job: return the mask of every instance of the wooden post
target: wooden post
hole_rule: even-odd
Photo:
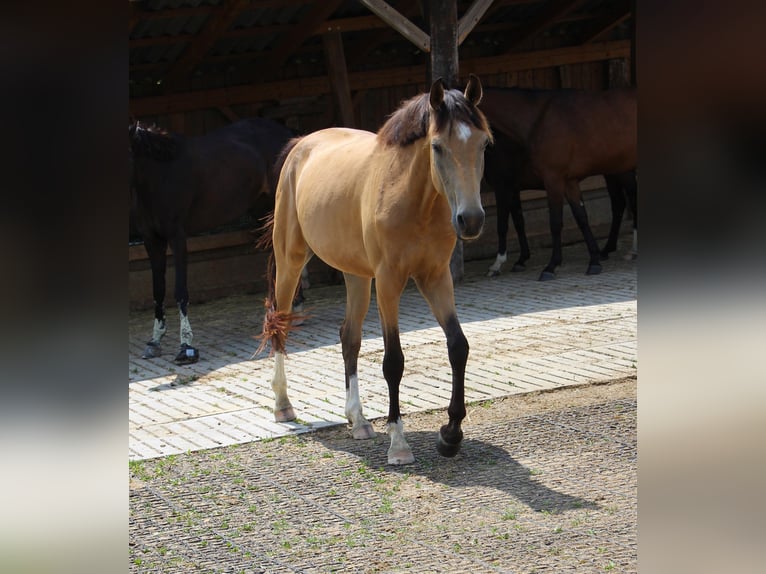
[[[333,95],[337,112],[336,119],[343,127],[354,127],[355,123],[349,85],[345,56],[340,32],[330,32],[322,35],[326,63]]]
[[[431,45],[429,64],[427,71],[427,86],[431,85],[436,79],[442,78],[447,88],[456,88],[458,81],[458,33],[457,0],[424,0],[425,19],[429,26],[430,39]],[[458,239],[450,261],[450,269],[453,282],[460,282],[464,276],[463,242]]]

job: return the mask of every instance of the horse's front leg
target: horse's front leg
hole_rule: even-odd
[[[507,244],[508,222],[511,209],[508,193],[503,187],[498,186],[493,188],[496,202],[497,225],[496,223],[498,244],[496,259],[490,267],[488,271],[488,277],[492,277],[500,275],[502,265],[507,261]]]
[[[376,273],[376,291],[377,301],[383,332],[384,348],[383,373],[389,389],[388,433],[390,437],[390,446],[388,452],[388,463],[395,465],[407,464],[414,462],[414,455],[404,436],[403,423],[401,417],[399,398],[399,390],[404,368],[404,357],[401,347],[398,323],[399,303],[400,297],[406,283],[406,277],[398,278],[392,278],[390,273]],[[446,272],[451,281],[449,267]]]
[[[368,310],[371,294],[371,279],[344,274],[347,295],[346,314],[340,330],[340,336],[344,361],[346,396],[345,414],[352,427],[352,436],[356,439],[366,439],[375,437],[375,433],[369,421],[364,417],[359,392],[359,384],[357,366],[357,361],[361,345],[362,331],[362,324]]]
[[[192,346],[193,338],[193,333],[188,316],[188,304],[189,300],[187,284],[187,250],[185,233],[179,231],[173,242],[173,250],[175,269],[175,297],[180,317],[180,349],[174,361],[179,364],[190,364],[199,361],[199,350]]]
[[[527,237],[525,229],[525,223],[520,196],[520,189],[515,186],[511,189],[510,208],[510,214],[513,221],[517,236],[519,245],[519,257],[512,267],[512,271],[517,272],[526,270],[526,262],[530,256],[530,251]]]
[[[429,304],[435,317],[446,335],[449,360],[452,371],[452,391],[448,410],[449,422],[441,427],[437,444],[437,449],[440,454],[447,457],[455,456],[459,450],[463,436],[461,424],[466,415],[464,386],[466,365],[469,352],[469,345],[458,320],[454,299],[453,284],[448,274],[442,272],[434,276],[416,277],[417,286]]]
[[[166,321],[164,308],[166,260],[167,241],[158,237],[146,235],[144,239],[144,245],[150,260],[152,275],[154,310],[154,319],[152,336],[143,353],[142,358],[154,358],[161,355],[161,340],[166,332]]]

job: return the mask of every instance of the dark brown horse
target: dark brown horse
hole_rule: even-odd
[[[276,182],[274,166],[280,151],[293,135],[288,129],[270,120],[257,118],[242,120],[199,137],[188,138],[157,128],[134,123],[129,126],[129,142],[131,165],[131,190],[134,195],[138,224],[151,265],[155,310],[154,329],[143,356],[150,359],[161,354],[160,342],[166,331],[164,304],[165,290],[166,252],[169,245],[174,255],[175,275],[175,297],[180,313],[180,350],[175,359],[178,363],[193,363],[199,359],[199,352],[192,344],[193,335],[188,316],[187,261],[186,239],[191,235],[210,230],[237,220],[252,210],[257,217],[271,209]]]
[[[462,440],[461,422],[465,416],[464,378],[469,347],[457,317],[449,261],[457,239],[474,239],[480,234],[485,219],[480,198],[484,148],[492,140],[486,120],[477,107],[482,95],[481,82],[472,75],[464,92],[445,89],[440,79],[433,83],[431,90],[404,103],[376,133],[340,128],[323,129],[292,142],[283,165],[277,189],[272,234],[276,273],[274,292],[264,324],[264,342],[269,339],[275,352],[275,369],[272,384],[276,399],[274,408],[276,421],[292,421],[296,415],[288,397],[284,358],[286,330],[292,320],[291,303],[303,266],[314,254],[344,274],[347,294],[346,314],[340,333],[345,371],[346,399],[345,413],[352,426],[352,436],[360,440],[375,436],[371,425],[363,416],[358,387],[357,360],[360,348],[363,322],[369,306],[373,277],[384,340],[383,373],[389,388],[388,434],[391,440],[387,458],[390,464],[411,463],[415,458],[404,436],[399,403],[399,386],[405,368],[398,327],[399,298],[411,276],[446,335],[449,360],[452,370],[452,394],[448,410],[449,421],[439,432],[438,452],[446,456],[456,455]]]
[[[554,279],[556,268],[562,263],[561,238],[564,199],[568,203],[585,240],[590,256],[587,274],[595,274],[601,271],[601,259],[616,248],[616,239],[625,206],[622,185],[627,192],[631,206],[635,208],[636,128],[636,91],[630,88],[591,92],[572,90],[542,90],[487,88],[482,107],[496,135],[495,146],[487,151],[485,176],[495,192],[498,216],[498,256],[489,273],[497,272],[506,257],[506,239],[509,213],[513,218],[520,244],[520,256],[513,268],[522,270],[529,254],[519,196],[520,189],[545,189],[547,193],[553,249],[550,261],[540,275],[540,280]],[[613,209],[613,228],[604,250],[600,252],[591,231],[578,183],[587,176],[605,174]]]

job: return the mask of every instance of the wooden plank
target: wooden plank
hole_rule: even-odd
[[[298,79],[204,90],[160,96],[132,99],[129,104],[131,114],[137,118],[230,105],[249,104],[261,101],[303,96],[314,96],[331,93],[330,83],[328,77],[312,77]],[[461,77],[465,78],[469,72],[479,75],[504,74],[540,68],[629,57],[632,43],[628,40],[611,42],[595,43],[580,46],[503,55],[487,58],[461,60]],[[422,65],[353,73],[349,74],[349,83],[352,91],[411,84],[420,85],[424,82]]]
[[[187,241],[187,252],[189,253],[219,249],[247,245],[253,245],[254,250],[255,241],[256,237],[253,231],[243,230],[238,231],[226,232],[196,237],[190,237]],[[133,245],[128,247],[128,260],[132,261],[148,259],[144,245]],[[166,253],[171,256],[172,252],[169,247]]]
[[[322,36],[326,62],[329,74],[330,83],[337,109],[340,124],[345,127],[354,127],[355,124],[344,51],[340,32],[330,32]]]
[[[413,23],[383,0],[358,0],[364,5],[418,48],[427,53],[431,50],[431,44],[429,36]]]
[[[460,19],[458,23],[457,40],[459,46],[463,42],[478,23],[492,4],[494,0],[474,0],[473,3]]]

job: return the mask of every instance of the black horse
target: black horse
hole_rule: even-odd
[[[486,88],[482,105],[495,135],[495,143],[485,153],[485,178],[495,193],[497,209],[498,255],[490,270],[490,275],[498,273],[506,257],[506,245],[509,213],[519,236],[520,254],[513,270],[524,270],[529,251],[519,195],[521,189],[545,189],[547,193],[553,248],[551,260],[540,275],[540,280],[554,279],[556,267],[561,264],[561,234],[563,219],[563,203],[565,198],[586,241],[590,256],[588,275],[601,272],[600,260],[616,249],[616,240],[626,203],[624,189],[636,223],[636,98],[634,89],[620,89],[591,92],[572,90],[539,90]],[[612,203],[613,220],[609,238],[603,250],[599,251],[589,225],[578,182],[587,176],[604,174]]]
[[[186,237],[236,221],[249,212],[258,217],[273,208],[276,177],[274,166],[281,150],[294,134],[284,126],[267,119],[255,118],[242,120],[199,137],[189,138],[135,122],[129,125],[129,144],[131,168],[131,191],[139,228],[151,264],[155,313],[153,332],[142,358],[152,358],[161,355],[160,342],[166,331],[164,304],[165,290],[166,252],[169,245],[174,256],[175,274],[175,297],[180,313],[180,350],[174,360],[180,365],[199,361],[199,352],[192,344],[193,335],[188,316],[187,261]]]
[[[524,147],[500,131],[495,131],[495,143],[485,151],[485,166],[484,177],[494,193],[496,205],[498,246],[496,258],[488,272],[488,276],[492,277],[500,274],[502,266],[507,260],[507,237],[509,226],[509,217],[513,222],[519,245],[519,255],[511,270],[515,272],[525,270],[530,253],[520,195],[522,189],[544,189],[543,181],[532,173]],[[633,248],[628,257],[635,258],[637,251],[637,185],[635,169],[621,174],[605,174],[604,178],[610,200],[612,218],[608,239],[600,253],[600,258],[605,261],[617,247],[617,240],[625,212],[626,205],[632,216],[633,232]]]

